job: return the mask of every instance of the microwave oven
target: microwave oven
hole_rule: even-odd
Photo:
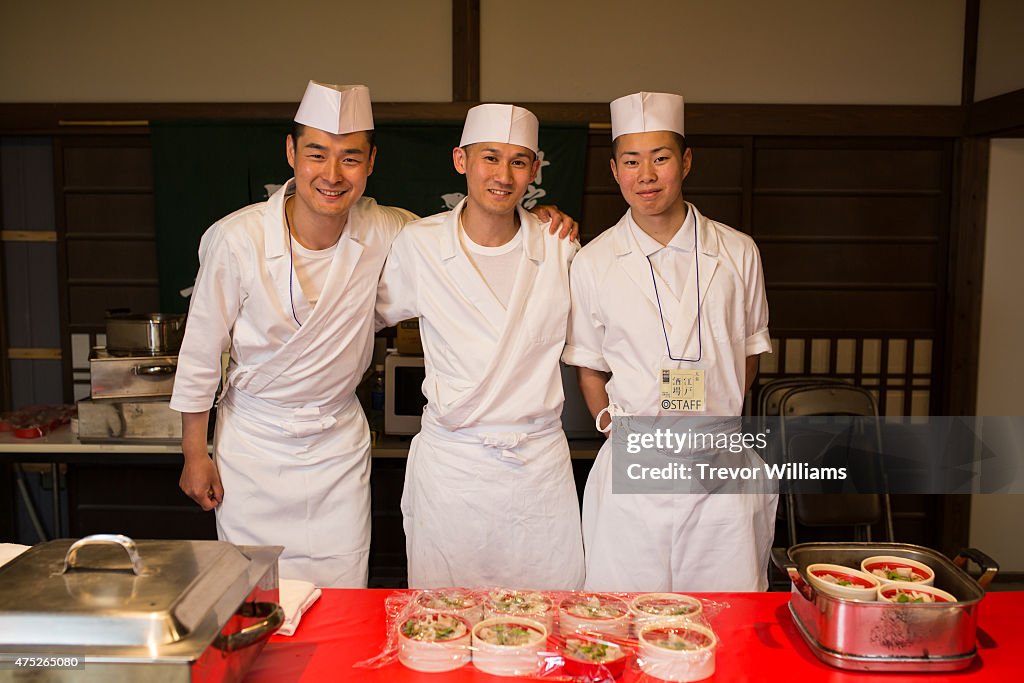
[[[422,393],[422,385],[425,375],[423,356],[389,353],[385,359],[385,394],[384,433],[391,435],[415,435],[420,429],[421,417],[426,400]],[[594,420],[586,406],[578,386],[575,367],[560,364],[565,401],[562,414],[563,429],[568,438],[601,438],[601,434],[595,428]]]
[[[422,413],[427,400],[422,393],[422,385],[425,375],[423,356],[390,353],[385,357],[384,394],[384,433],[392,435],[411,435],[419,433]]]

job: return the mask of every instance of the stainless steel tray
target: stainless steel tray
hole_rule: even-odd
[[[177,363],[177,355],[126,356],[113,353],[102,347],[96,347],[91,351],[90,363],[91,399],[162,397],[168,397],[172,395]]]
[[[169,399],[123,399],[101,400],[84,399],[78,402],[79,440],[84,443],[106,442],[147,443],[180,443],[182,437],[180,413],[169,408]]]
[[[934,550],[915,545],[891,543],[804,543],[785,549],[773,548],[773,561],[791,578],[792,590],[789,608],[797,629],[812,651],[820,660],[842,669],[866,671],[906,671],[931,672],[959,670],[968,666],[976,655],[977,606],[985,594],[984,589],[998,571],[998,565],[979,550],[965,550],[953,562]],[[936,572],[935,586],[951,593],[959,599],[955,604],[899,604],[845,600],[819,592],[806,580],[806,566],[817,563],[830,563],[858,568],[862,560],[873,555],[890,555],[913,559],[928,565]],[[977,582],[962,569],[970,557],[984,570]]]
[[[277,561],[281,546],[238,546],[216,541],[132,540],[122,536],[99,534],[76,542],[64,538],[35,546],[0,569],[0,682],[27,680],[99,683],[149,681],[190,683],[239,682],[269,637],[284,620],[279,601]],[[77,658],[81,665],[78,669],[19,671],[9,665],[19,657],[59,656]]]

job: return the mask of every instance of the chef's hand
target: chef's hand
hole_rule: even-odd
[[[186,459],[179,483],[180,487],[186,494],[200,505],[204,511],[212,510],[223,501],[223,488],[214,462],[204,454],[202,458]]]
[[[201,506],[204,511],[212,510],[222,502],[224,492],[216,466],[208,454],[206,437],[209,419],[209,411],[201,413],[182,413],[182,450],[184,457],[184,464],[179,482],[180,489]]]
[[[558,234],[561,239],[577,240],[579,233],[579,227],[577,222],[570,216],[559,210],[557,206],[553,205],[538,205],[531,210],[537,218],[543,222],[551,221],[549,228],[550,234]]]

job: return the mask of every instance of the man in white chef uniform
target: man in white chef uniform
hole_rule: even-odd
[[[745,394],[756,376],[758,355],[771,350],[768,328],[768,312],[759,253],[751,237],[706,217],[683,198],[682,187],[693,160],[684,137],[683,99],[679,95],[641,92],[611,102],[613,144],[611,170],[630,208],[620,221],[583,248],[572,265],[572,316],[563,361],[577,366],[582,394],[602,429],[609,429],[612,416],[686,417],[688,427],[724,431],[736,428]],[[612,493],[612,442],[609,438],[600,450],[585,491],[583,517],[588,589],[626,591],[731,591],[764,590],[777,501],[776,494],[692,493],[674,494]],[[664,409],[663,382],[677,378],[699,388],[699,410],[685,413]],[[716,454],[702,454],[713,464]]]
[[[310,81],[296,115],[294,132],[286,139],[286,155],[295,175],[265,203],[255,204],[231,214],[208,229],[200,244],[200,264],[179,359],[171,408],[182,412],[184,464],[180,487],[206,510],[216,508],[218,537],[237,544],[282,544],[281,577],[306,580],[320,586],[365,587],[370,533],[370,433],[354,391],[370,361],[373,343],[373,309],[379,276],[394,237],[415,214],[362,197],[376,157],[369,90],[364,86],[333,86]],[[231,358],[226,385],[221,398],[214,446],[216,465],[207,455],[206,437],[209,414],[221,375],[221,354],[231,344]],[[550,207],[537,208],[568,232],[574,223]]]
[[[424,393],[427,399],[420,430],[410,448],[402,505],[407,543],[410,587],[503,585],[539,589],[576,589],[583,585],[583,561],[579,513],[567,442],[559,421],[563,400],[559,369],[569,312],[568,269],[577,245],[551,236],[540,221],[518,205],[538,169],[538,120],[530,111],[510,105],[484,103],[468,111],[460,146],[453,150],[454,166],[467,180],[467,197],[452,210],[409,224],[394,243],[381,279],[377,305],[378,327],[418,316],[425,358]]]

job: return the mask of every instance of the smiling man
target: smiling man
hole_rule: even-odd
[[[583,562],[579,512],[567,442],[561,427],[562,391],[558,359],[564,346],[569,307],[568,269],[577,245],[551,236],[539,220],[518,205],[538,169],[538,121],[530,111],[510,105],[484,103],[468,111],[460,146],[452,150],[455,169],[466,176],[467,197],[452,210],[410,224],[395,241],[381,279],[377,306],[378,326],[391,325],[411,317],[419,317],[426,373],[423,389],[427,399],[420,432],[411,444],[402,503],[407,544],[410,587],[511,585],[539,589],[578,589],[583,583]]]
[[[612,101],[612,172],[629,207],[622,219],[584,247],[572,265],[572,318],[563,361],[577,366],[583,398],[603,429],[609,429],[612,416],[687,417],[686,425],[720,433],[738,429],[744,396],[756,376],[758,355],[771,350],[766,301],[759,253],[751,237],[706,217],[683,198],[683,185],[694,159],[684,137],[683,100],[679,95],[641,92]],[[588,589],[622,591],[735,591],[764,589],[777,500],[773,493],[735,494],[612,494],[612,438],[601,449],[586,485],[583,513]],[[685,401],[671,399],[674,383],[694,387]],[[715,453],[689,453],[714,465]]]

